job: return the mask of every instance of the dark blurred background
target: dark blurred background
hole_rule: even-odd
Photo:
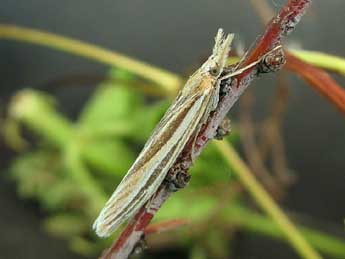
[[[227,32],[235,32],[237,38],[248,47],[263,30],[263,25],[248,0],[243,1],[239,0],[159,1],[118,1],[114,0],[94,1],[52,1],[42,0],[20,1],[1,0],[0,22],[35,28],[71,37],[112,49],[152,64],[184,75],[206,55],[208,55],[215,33],[220,26]],[[294,75],[289,75],[290,95],[283,131],[290,168],[294,168],[299,179],[291,188],[282,206],[288,210],[312,216],[319,228],[344,236],[345,194],[344,188],[345,180],[345,128],[344,117],[322,97]],[[34,88],[47,89],[52,81],[76,75],[103,76],[107,71],[107,67],[90,60],[38,46],[10,41],[0,40],[0,71],[1,76],[0,91],[0,101],[2,107],[16,91],[29,86]],[[3,173],[0,177],[0,258],[83,258],[69,251],[64,241],[55,239],[47,235],[40,226],[40,220],[44,215],[35,202],[24,201],[17,198],[14,184]],[[339,0],[329,1],[315,1],[292,35],[288,38],[288,42],[300,45],[309,50],[318,50],[345,57],[345,33],[343,27],[344,21],[345,1]],[[237,258],[295,258],[295,254],[289,246],[276,241],[250,235],[242,235],[237,239],[236,248]],[[74,117],[93,89],[94,83],[90,82],[81,87],[74,87],[73,83],[49,90],[62,101],[61,109],[70,116]],[[273,96],[275,77],[270,75],[254,82],[253,87],[257,99],[254,108],[254,117],[259,118],[266,112],[268,100]],[[1,145],[0,165],[2,170],[8,165],[13,154]],[[286,1],[280,0],[270,1],[270,5],[276,10]],[[341,85],[345,85],[344,77],[335,77]],[[231,112],[230,117],[236,119],[238,108]],[[163,254],[173,259],[175,254],[167,252]]]

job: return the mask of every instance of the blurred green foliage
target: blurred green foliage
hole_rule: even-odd
[[[43,224],[46,230],[53,235],[67,239],[72,250],[85,255],[97,254],[108,245],[111,240],[101,240],[94,235],[91,229],[92,223],[107,199],[128,169],[153,129],[169,105],[167,100],[148,100],[147,96],[130,88],[135,79],[127,73],[112,69],[107,80],[101,83],[80,112],[79,118],[73,122],[56,110],[56,102],[53,97],[34,90],[23,90],[14,97],[9,109],[9,116],[7,123],[10,129],[25,126],[36,138],[34,146],[17,156],[12,163],[10,170],[11,177],[16,181],[18,192],[21,197],[37,200],[48,214]],[[197,230],[186,232],[186,228],[182,227],[175,231],[179,232],[177,244],[190,248],[190,258],[224,257],[231,252],[228,247],[231,236],[227,230],[231,227],[236,227],[277,238],[282,238],[280,231],[270,220],[245,207],[240,194],[229,190],[236,180],[214,146],[209,144],[191,170],[192,178],[189,187],[174,194],[165,204],[154,219],[155,221],[168,220],[179,218],[187,219]],[[345,242],[304,228],[303,233],[318,249],[345,259]],[[6,134],[9,145],[25,146],[19,143],[22,137],[12,133]],[[235,143],[240,139],[236,131],[236,124],[233,124],[232,134],[225,140]],[[206,238],[199,239],[202,232],[207,232]]]

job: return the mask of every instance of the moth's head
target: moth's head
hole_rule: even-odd
[[[226,63],[227,58],[230,50],[232,39],[233,41],[234,34],[229,34],[225,36],[222,29],[220,28],[215,38],[215,45],[214,45],[212,54],[208,59],[202,66],[203,70],[211,74],[212,76],[217,77],[221,74]]]

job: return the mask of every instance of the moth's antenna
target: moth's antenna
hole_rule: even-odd
[[[260,62],[261,62],[263,58],[270,54],[278,49],[282,48],[281,44],[280,46],[279,44],[278,46],[274,48],[268,52],[266,53],[261,57],[257,60],[244,67],[240,69],[235,70],[234,72],[226,75],[220,78],[220,80],[222,80],[227,79],[240,74],[247,70],[247,69],[251,68],[256,65]]]

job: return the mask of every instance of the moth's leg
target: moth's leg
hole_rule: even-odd
[[[220,140],[221,140],[230,133],[231,129],[231,123],[230,119],[226,117],[227,118],[224,118],[220,125],[218,127],[216,131],[215,139]]]
[[[165,179],[166,184],[167,184],[170,191],[175,192],[182,188],[184,188],[188,183],[191,177],[183,161],[176,164],[169,170],[167,175]]]

